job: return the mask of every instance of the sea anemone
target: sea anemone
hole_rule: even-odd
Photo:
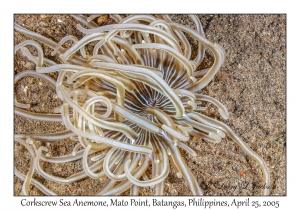
[[[40,182],[32,177],[35,171],[44,178],[59,183],[75,182],[86,177],[97,179],[108,177],[107,181],[97,195],[118,195],[129,189],[131,195],[137,195],[140,187],[154,187],[157,195],[164,195],[164,181],[169,174],[171,164],[175,170],[177,177],[185,179],[193,195],[204,195],[202,190],[183,159],[179,147],[194,157],[198,154],[186,144],[193,136],[215,144],[227,135],[233,140],[252,158],[260,164],[264,177],[265,186],[270,185],[269,173],[265,161],[253,151],[224,123],[202,114],[207,108],[201,105],[203,101],[214,104],[225,121],[229,116],[226,107],[214,98],[203,94],[201,90],[209,84],[220,68],[225,58],[225,53],[221,46],[206,39],[201,23],[195,15],[189,15],[196,26],[196,30],[172,21],[168,15],[131,15],[123,18],[119,15],[110,15],[118,23],[98,27],[93,21],[98,15],[92,15],[88,18],[78,15],[72,15],[87,28],[77,24],[77,29],[86,35],[80,40],[71,35],[65,37],[58,43],[15,24],[15,30],[35,40],[27,40],[15,46],[15,52],[19,50],[36,65],[35,70],[27,70],[15,75],[15,82],[26,76],[39,77],[54,87],[57,95],[64,103],[55,109],[56,114],[37,113],[26,110],[30,108],[30,104],[21,103],[15,100],[15,114],[24,117],[36,120],[63,123],[67,130],[57,133],[31,134],[15,134],[15,141],[24,146],[31,155],[30,169],[27,174],[23,174],[15,168],[15,175],[23,180],[22,194],[27,195],[31,183],[47,195],[56,195]],[[77,160],[82,159],[83,170],[68,177],[58,177],[46,172],[40,165],[40,161],[55,163],[63,163]],[[39,142],[61,141],[67,138],[76,142],[72,154],[52,157],[45,146],[41,146]],[[209,50],[214,55],[214,63],[210,68],[204,69],[199,68],[205,54],[205,50]],[[38,43],[42,43],[53,49],[52,54],[62,63],[58,63],[44,57],[43,47]],[[199,43],[195,55],[193,55],[189,39],[193,39]],[[68,49],[64,48],[63,44],[71,39],[74,44]],[[53,72],[59,73],[56,81],[48,74]],[[33,46],[38,55],[33,54],[26,46]],[[85,50],[89,47],[93,48],[91,56]],[[263,190],[264,195],[268,195],[268,187]]]

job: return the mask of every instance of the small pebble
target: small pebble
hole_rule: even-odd
[[[102,16],[98,17],[97,21],[98,25],[101,25],[105,20],[106,22],[106,20],[108,17],[108,15],[100,15]]]

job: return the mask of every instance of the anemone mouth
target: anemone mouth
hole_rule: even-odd
[[[192,137],[199,137],[209,142],[218,143],[227,135],[233,139],[254,159],[261,164],[266,184],[269,185],[269,175],[265,162],[239,139],[227,125],[200,113],[206,108],[201,106],[201,101],[207,101],[217,106],[220,114],[225,120],[229,117],[226,107],[216,100],[199,92],[212,80],[224,61],[224,49],[206,39],[200,22],[196,16],[190,15],[196,26],[196,30],[173,22],[167,15],[132,15],[123,19],[117,15],[112,15],[118,24],[96,27],[92,20],[95,16],[85,19],[81,16],[73,16],[90,29],[87,29],[78,24],[77,29],[86,35],[80,40],[72,36],[66,36],[58,44],[38,34],[29,31],[16,24],[14,29],[53,48],[52,56],[56,55],[61,61],[61,65],[43,57],[43,49],[36,41],[28,40],[15,46],[15,51],[20,49],[27,58],[36,64],[36,71],[25,71],[15,76],[15,82],[28,75],[44,79],[54,87],[58,96],[64,104],[56,109],[57,114],[42,114],[25,111],[31,105],[15,102],[15,114],[25,117],[44,121],[61,122],[66,126],[67,130],[61,133],[51,133],[40,135],[15,134],[15,140],[26,147],[32,158],[32,162],[29,173],[25,176],[15,169],[15,175],[25,180],[22,189],[23,194],[28,194],[28,185],[33,184],[47,194],[55,194],[32,177],[33,171],[50,180],[61,183],[73,182],[88,176],[94,179],[106,177],[110,179],[96,195],[117,195],[130,188],[133,196],[137,193],[137,188],[154,186],[158,196],[163,194],[163,183],[169,172],[170,163],[175,169],[176,175],[185,179],[194,195],[203,195],[202,191],[180,154],[179,147],[193,156],[198,154],[185,144]],[[48,173],[40,166],[39,161],[58,163],[73,161],[82,158],[83,171],[66,178],[54,176]],[[67,137],[77,142],[72,154],[58,157],[48,156],[46,147],[38,146],[37,142],[51,139],[60,140]],[[210,69],[198,70],[206,49],[210,49],[216,59]],[[185,35],[186,33],[198,42],[197,55],[192,60],[190,45]],[[84,49],[90,43],[96,41],[92,55],[87,55]],[[36,49],[38,56],[33,56],[25,46],[32,45]],[[63,48],[62,44],[70,39],[75,43],[68,49]],[[58,72],[58,77],[55,82],[47,73]],[[92,158],[93,164],[89,165],[89,154],[98,154]],[[268,195],[268,188],[263,192]],[[150,168],[151,174],[145,172]]]

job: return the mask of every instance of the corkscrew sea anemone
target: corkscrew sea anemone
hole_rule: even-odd
[[[15,134],[15,141],[27,149],[31,157],[28,174],[23,174],[15,167],[14,174],[23,180],[22,193],[28,195],[29,186],[34,185],[46,195],[56,195],[53,191],[49,190],[43,183],[33,177],[34,171],[45,179],[60,183],[70,183],[89,177],[93,179],[106,179],[105,185],[95,194],[100,195],[118,195],[129,189],[131,195],[138,195],[140,187],[154,187],[156,195],[164,195],[164,181],[169,174],[171,164],[176,172],[176,176],[186,180],[193,195],[203,195],[201,188],[183,159],[181,149],[192,156],[198,155],[187,143],[193,136],[217,145],[226,135],[239,145],[247,155],[260,164],[263,173],[265,186],[270,185],[269,173],[265,161],[251,149],[224,123],[201,113],[207,109],[201,102],[207,102],[216,106],[223,119],[228,119],[229,115],[225,106],[215,99],[202,93],[201,90],[209,84],[219,70],[225,58],[225,53],[221,46],[206,39],[201,23],[195,15],[189,15],[196,26],[196,30],[172,21],[168,15],[130,15],[123,18],[119,15],[109,15],[117,23],[99,26],[92,21],[99,15],[84,16],[72,15],[83,25],[77,25],[77,29],[85,35],[79,40],[70,34],[57,43],[37,33],[32,32],[15,23],[15,30],[32,39],[20,43],[15,46],[15,52],[20,50],[26,58],[35,64],[35,70],[27,70],[15,75],[15,83],[24,77],[30,76],[42,79],[55,89],[58,98],[62,101],[62,105],[56,108],[53,114],[28,111],[31,105],[15,101],[15,114],[30,119],[49,122],[61,122],[67,130],[56,133],[32,134]],[[82,159],[83,170],[66,177],[59,177],[45,171],[39,162],[46,162],[58,164]],[[61,141],[68,139],[76,142],[72,153],[60,156],[52,156],[44,145],[48,142]],[[198,69],[207,49],[215,56],[212,66],[206,69]],[[51,55],[55,61],[45,57],[41,43],[53,49]],[[196,55],[192,55],[190,39],[197,41],[198,45]],[[63,47],[65,42],[70,43],[70,39],[74,44],[68,48]],[[54,72],[58,72],[56,80],[49,75]],[[268,187],[263,189],[263,195],[268,195]],[[92,47],[92,54],[85,52]]]

